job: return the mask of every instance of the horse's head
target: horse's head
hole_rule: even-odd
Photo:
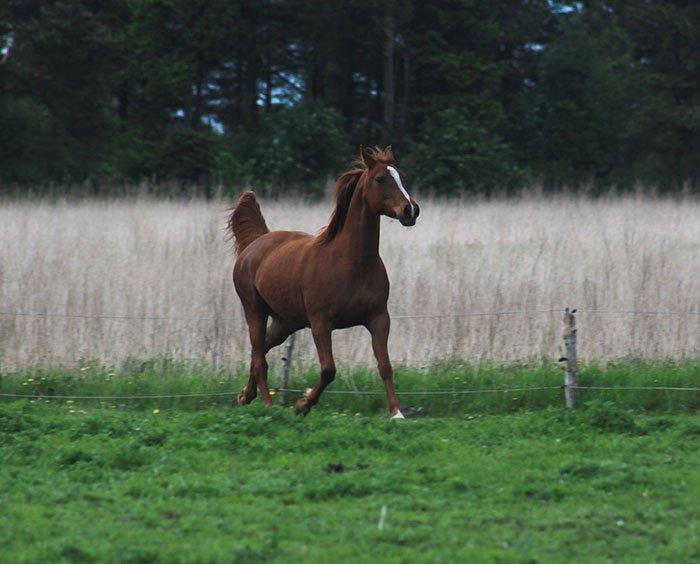
[[[391,146],[384,149],[369,149],[361,147],[360,159],[366,168],[364,176],[363,198],[371,211],[397,219],[405,226],[414,226],[420,211],[419,206],[406,190],[403,183],[403,176],[398,167]]]

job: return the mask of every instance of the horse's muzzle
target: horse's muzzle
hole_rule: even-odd
[[[411,205],[406,204],[398,218],[401,224],[405,226],[413,226],[416,224],[416,220],[420,212],[420,208],[416,202],[412,200]]]

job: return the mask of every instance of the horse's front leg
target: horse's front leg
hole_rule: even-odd
[[[266,335],[267,315],[258,312],[254,312],[246,315],[248,324],[251,344],[251,352],[250,375],[247,386],[243,390],[236,400],[240,404],[246,404],[251,402],[256,396],[256,385],[261,393],[265,405],[268,406],[272,404],[271,398],[267,384],[267,378],[268,364],[266,360]]]
[[[384,383],[388,400],[390,416],[397,419],[403,419],[404,417],[400,410],[398,402],[396,398],[393,381],[393,370],[388,353],[388,339],[390,328],[390,317],[386,311],[372,318],[367,327],[371,334],[373,351],[378,364],[378,368],[380,376]]]
[[[324,390],[334,379],[336,374],[336,370],[332,350],[332,328],[330,322],[323,320],[312,321],[311,325],[311,329],[319,360],[321,369],[320,379],[318,383],[314,388],[310,390],[296,403],[295,408],[296,413],[306,415],[310,410],[318,401],[320,396]]]

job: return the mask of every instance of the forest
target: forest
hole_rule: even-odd
[[[545,0],[344,0],[8,0],[0,8],[0,190],[7,193],[75,190],[99,195],[139,184],[168,196],[195,188],[204,195],[251,185],[272,195],[287,192],[320,194],[327,181],[348,166],[359,145],[392,145],[412,186],[437,195],[501,192],[537,184],[547,190],[645,190],[657,192],[699,191],[700,180],[700,3],[690,0],[627,0],[564,2]]]

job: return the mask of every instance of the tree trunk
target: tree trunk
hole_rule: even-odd
[[[265,96],[265,107],[266,113],[269,113],[272,105],[273,74],[272,65],[269,55],[266,59],[266,67],[265,71],[266,73]]]
[[[242,54],[239,48],[236,57],[235,70],[234,87],[233,89],[235,94],[231,96],[231,100],[233,108],[233,125],[232,130],[241,126],[244,118],[242,105],[243,95],[243,83],[244,79]]]
[[[401,51],[402,55],[403,69],[401,99],[398,114],[398,120],[397,129],[398,141],[404,142],[408,128],[408,110],[410,98],[411,77],[410,62],[410,53],[408,48],[405,44]]]
[[[382,129],[381,142],[385,145],[391,142],[394,132],[395,94],[395,80],[394,61],[395,39],[395,24],[393,14],[389,13],[384,24],[383,29],[385,36],[383,52],[383,81],[382,120]]]
[[[128,85],[124,82],[119,89],[117,95],[118,108],[117,109],[118,115],[120,119],[120,127],[124,127],[127,120],[129,116],[130,94]]]
[[[201,123],[203,111],[203,93],[202,95],[203,86],[202,85],[203,81],[198,73],[195,86],[195,91],[190,116],[192,129],[199,129]]]
[[[256,54],[249,63],[248,68],[249,73],[247,77],[247,87],[246,96],[249,118],[247,123],[253,123],[257,121],[258,115],[258,96],[259,92],[258,87],[258,83],[260,64]]]

